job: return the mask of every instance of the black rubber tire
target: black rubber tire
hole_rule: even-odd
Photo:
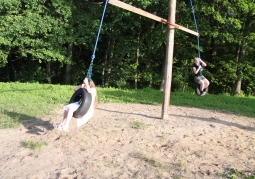
[[[200,89],[200,84],[197,84],[196,82],[195,88],[195,92],[199,97],[201,92]],[[208,87],[204,90],[205,94],[207,94],[208,90]]]
[[[88,91],[83,88],[79,88],[81,89],[76,90],[74,94],[72,96],[69,102],[69,104],[72,103],[76,102],[80,102],[80,105],[78,109],[73,113],[73,117],[77,118],[81,118],[82,117],[87,113],[89,109],[91,104],[92,98],[91,94],[87,92]]]

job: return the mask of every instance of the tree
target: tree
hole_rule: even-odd
[[[250,48],[248,53],[247,48],[251,42],[250,38],[254,32],[254,3],[247,0],[235,1],[220,0],[218,1],[202,1],[199,5],[199,15],[203,17],[202,20],[203,25],[201,26],[200,30],[202,37],[207,45],[205,45],[205,53],[211,55],[207,55],[207,59],[209,59],[209,64],[211,67],[211,71],[214,75],[212,77],[212,82],[222,93],[222,87],[227,93],[239,94],[241,91],[241,87],[242,79],[247,75],[244,74],[245,68],[252,61],[248,58],[247,54],[255,50]],[[209,39],[206,43],[205,39]]]
[[[0,43],[1,48],[0,57],[1,66],[5,66],[8,61],[14,61],[16,60],[20,61],[21,66],[28,60],[36,60],[40,63],[45,63],[48,68],[47,71],[49,84],[51,80],[50,64],[53,61],[67,62],[66,48],[64,45],[69,37],[65,29],[68,25],[68,19],[71,15],[70,4],[66,1],[37,1],[32,0],[26,1],[10,1],[6,0],[1,2],[1,18],[0,22],[2,25],[0,28],[0,39],[4,39]]]

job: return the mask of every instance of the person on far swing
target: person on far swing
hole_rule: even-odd
[[[204,96],[205,94],[204,90],[208,87],[210,83],[202,74],[202,67],[204,67],[208,65],[201,59],[197,57],[194,60],[193,67],[193,71],[195,75],[194,76],[194,81],[199,84],[200,84],[200,96]]]

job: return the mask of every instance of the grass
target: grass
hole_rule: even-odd
[[[154,159],[155,158],[142,157],[142,160],[154,167],[162,167],[162,164]]]
[[[35,83],[0,83],[0,89],[1,93],[0,96],[0,128],[10,128],[18,126],[22,121],[41,117],[50,114],[54,108],[58,107],[62,104],[68,103],[71,96],[73,92],[73,86],[56,85],[52,85]]]
[[[33,83],[20,83],[16,82],[14,83],[0,83],[0,128],[12,128],[20,125],[22,121],[42,117],[51,114],[54,108],[60,107],[68,103],[73,93],[74,86],[66,85],[56,85]],[[172,92],[170,102],[171,105],[182,106],[188,106],[219,111],[231,112],[238,115],[251,117],[255,117],[255,97],[236,97],[224,95],[215,95],[207,94],[206,96],[200,97],[192,93],[178,92]],[[124,90],[112,88],[97,88],[99,103],[113,102],[116,103],[132,103],[149,104],[162,105],[162,93],[161,91],[148,88],[136,90]]]
[[[226,179],[255,179],[255,174],[253,174],[249,172],[239,171],[236,169],[229,169],[229,171],[227,171],[225,175],[224,173],[222,177]]]
[[[159,162],[157,161],[153,158],[148,157],[145,155],[141,153],[134,153],[133,156],[135,158],[140,159],[140,160],[145,162],[150,165],[157,168],[161,168],[164,166]]]
[[[144,127],[144,123],[137,121],[132,121],[134,122],[130,122],[132,128],[137,129],[143,128]]]
[[[250,117],[255,117],[255,111],[254,113],[255,103],[255,97],[242,97],[222,95],[214,95],[208,94],[202,97],[198,96],[193,93],[179,92],[171,92],[170,103],[171,105],[197,107],[197,108],[215,110],[222,111],[231,112],[235,114]],[[153,104],[162,105],[162,91],[147,88],[138,90],[123,90],[111,88],[99,88],[99,102],[132,103],[149,104]]]
[[[44,146],[46,146],[49,144],[46,142],[41,142],[27,141],[23,141],[22,143],[21,141],[21,146],[27,148],[34,150],[36,150],[40,149]]]
[[[255,117],[254,106],[255,108],[255,97],[240,97],[236,96],[218,95],[214,95],[208,94],[204,97],[200,97],[186,93],[176,92],[178,93],[172,93],[171,97],[172,97],[171,103],[172,105],[185,106],[190,106],[204,109],[208,109],[222,111],[231,112],[238,115],[246,116],[251,117]]]

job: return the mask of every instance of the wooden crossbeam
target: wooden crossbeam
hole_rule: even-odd
[[[177,24],[173,24],[167,21],[167,20],[150,13],[125,3],[118,0],[109,0],[108,3],[109,3],[116,6],[127,10],[135,13],[146,17],[157,21],[159,22],[173,26],[176,28],[192,34],[196,36],[200,36],[198,35],[200,34],[194,31],[184,27]]]

